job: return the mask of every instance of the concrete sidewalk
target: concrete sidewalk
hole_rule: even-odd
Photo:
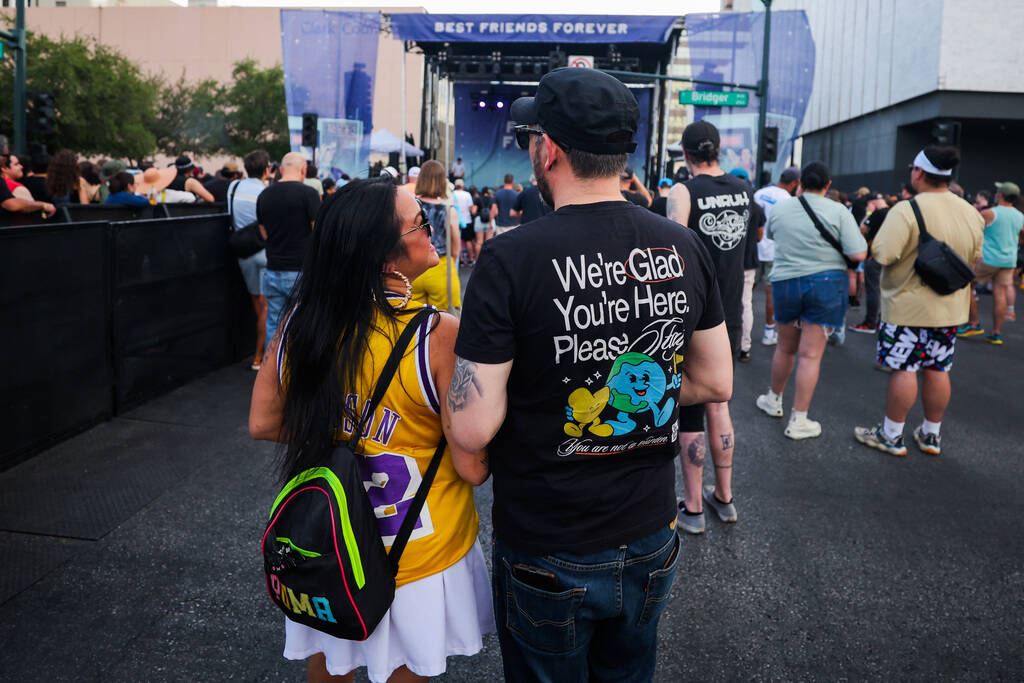
[[[771,349],[754,344],[754,362],[737,367],[733,415],[737,431],[736,497],[740,521],[727,526],[710,517],[704,537],[686,537],[672,599],[661,623],[658,680],[813,679],[1024,679],[1024,511],[1020,379],[1024,374],[1024,323],[1007,323],[1003,348],[968,339],[958,344],[953,401],[945,421],[942,457],[923,456],[909,440],[909,457],[893,458],[854,443],[851,428],[881,419],[886,376],[870,370],[874,337],[849,333],[846,347],[827,351],[811,415],[826,428],[822,438],[796,443],[782,437],[783,423],[760,414],[752,402],[767,384]],[[0,679],[12,681],[304,681],[305,663],[282,660],[283,618],[265,594],[258,544],[274,493],[273,446],[249,440],[246,423],[253,373],[241,365],[227,368],[91,430],[0,475],[0,642]],[[445,681],[500,681],[501,665],[495,639],[490,636],[481,655],[451,658]],[[483,544],[490,544],[490,483],[476,490]],[[918,406],[909,420],[907,434],[921,420]]]

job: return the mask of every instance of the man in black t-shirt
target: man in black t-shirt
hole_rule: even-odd
[[[256,208],[257,218],[266,241],[267,266],[262,278],[262,293],[267,301],[266,343],[269,345],[278,326],[289,295],[300,273],[307,245],[320,204],[320,197],[317,191],[304,183],[306,172],[306,160],[300,153],[292,152],[284,156],[280,167],[281,180],[269,186],[258,195]]]
[[[692,175],[690,179],[673,187],[669,195],[667,217],[694,230],[708,249],[716,269],[731,349],[734,356],[739,348],[742,326],[742,304],[745,246],[748,236],[753,191],[748,182],[723,171],[719,164],[720,137],[716,127],[704,120],[687,125],[682,138],[684,157]],[[732,491],[732,464],[735,439],[728,403],[722,402],[680,409],[679,435],[685,488],[684,499],[679,505],[679,523],[682,530],[695,534],[703,533],[705,528],[702,499],[712,506],[722,522],[735,522],[737,518]],[[706,451],[704,441],[704,415],[707,419],[707,438],[715,468],[715,486],[703,487],[703,465]]]
[[[536,183],[536,177],[531,174],[530,185],[519,194],[510,215],[522,224],[527,223],[551,212],[551,207],[544,202]]]
[[[881,302],[880,283],[882,268],[871,256],[870,246],[882,225],[890,207],[882,194],[870,201],[868,208],[874,209],[863,221],[860,226],[868,245],[868,256],[864,263],[865,318],[858,324],[849,326],[850,331],[872,334],[876,334],[880,320],[880,306]],[[900,199],[910,199],[916,193],[908,182],[901,191]]]
[[[649,208],[651,204],[651,197],[650,193],[639,180],[631,167],[627,166],[620,175],[620,190],[623,197],[628,201],[644,208]]]
[[[657,623],[668,600],[679,551],[675,530],[674,450],[678,404],[726,400],[731,392],[732,371],[713,263],[695,234],[621,198],[618,177],[634,147],[639,111],[634,97],[620,81],[600,71],[568,68],[551,71],[540,80],[536,97],[519,98],[510,108],[518,145],[529,152],[540,192],[555,211],[484,245],[465,297],[452,383],[442,414],[449,438],[462,447],[485,448],[493,475],[494,576],[498,629],[506,680],[584,680],[588,674],[602,680],[650,680],[654,674]]]

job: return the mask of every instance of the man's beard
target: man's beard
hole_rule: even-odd
[[[535,156],[531,154],[531,159],[534,175],[537,182],[537,186],[542,198],[547,205],[553,209],[555,205],[549,184],[546,179],[546,173],[543,167],[543,163]]]

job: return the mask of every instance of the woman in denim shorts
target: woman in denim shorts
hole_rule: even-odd
[[[831,184],[827,168],[821,162],[812,162],[801,171],[802,197],[785,199],[777,203],[769,218],[765,234],[776,243],[775,259],[771,277],[772,295],[779,336],[772,363],[770,390],[757,398],[756,405],[771,417],[783,417],[782,394],[791,373],[796,366],[796,388],[790,420],[784,432],[787,437],[797,440],[821,435],[821,424],[806,417],[818,379],[821,360],[829,334],[845,325],[849,279],[843,254],[856,261],[864,261],[867,245],[853,217],[844,206],[824,197]],[[819,233],[808,211],[812,211],[824,229],[840,243],[843,255]]]

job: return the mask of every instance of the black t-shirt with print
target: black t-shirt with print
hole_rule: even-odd
[[[467,360],[491,365],[514,360],[509,376],[507,416],[488,449],[494,480],[493,525],[500,540],[525,552],[544,554],[560,551],[585,554],[613,548],[639,539],[670,523],[676,515],[673,456],[677,432],[679,365],[693,331],[720,325],[723,316],[710,255],[692,232],[631,203],[615,201],[567,206],[485,243],[467,289],[455,354]]]
[[[749,227],[752,194],[749,184],[733,175],[727,174],[716,176],[700,174],[685,182],[690,195],[690,210],[688,226],[696,232],[708,249],[715,267],[727,325],[730,329],[730,338],[738,332],[741,325],[743,279],[745,244]]]

